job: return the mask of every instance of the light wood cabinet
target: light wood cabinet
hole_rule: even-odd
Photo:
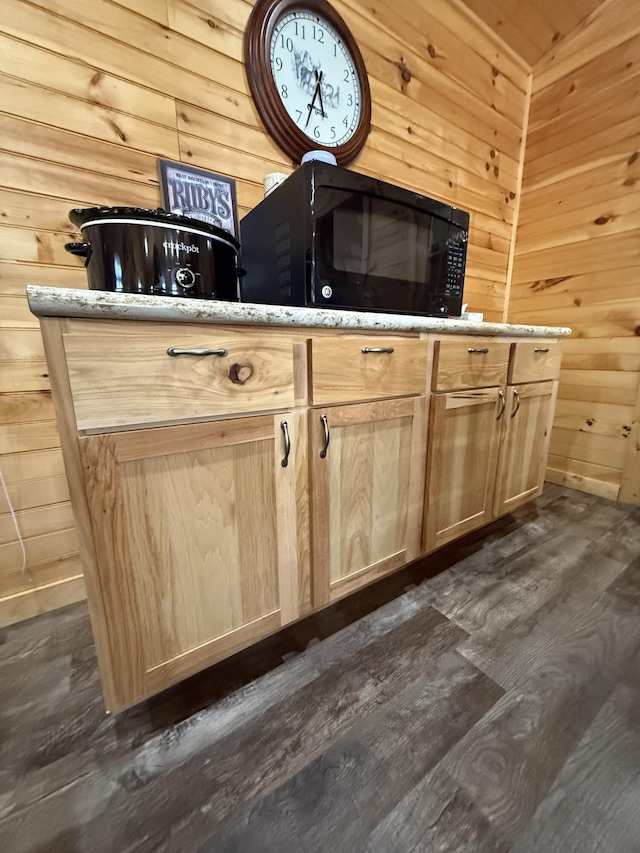
[[[497,458],[500,435],[500,421],[504,392],[496,388],[438,394],[432,398],[430,413],[426,495],[423,534],[424,548],[428,551],[447,543],[492,520]]]
[[[557,386],[557,381],[508,386],[505,412],[502,424],[502,437],[496,483],[494,514],[498,516],[511,511],[523,503],[542,493]]]
[[[504,341],[488,338],[467,337],[463,340],[439,340],[434,343],[433,391],[449,391],[497,386],[506,384],[510,354],[510,344]]]
[[[509,382],[513,384],[557,379],[559,375],[561,359],[561,345],[558,343],[541,341],[543,342],[531,343],[519,342],[513,345],[513,352],[510,365]]]
[[[312,510],[313,605],[321,607],[365,585],[414,559],[419,554],[426,448],[425,423],[425,397],[417,397],[315,409],[309,412],[310,489]]]
[[[149,425],[231,414],[288,408],[294,405],[293,341],[284,335],[274,337],[245,332],[179,324],[133,322],[123,340],[111,332],[92,331],[85,325],[62,337],[78,429],[101,430],[124,426]]]
[[[298,617],[296,453],[299,442],[298,415],[288,412],[277,415],[250,417],[206,423],[88,436],[79,439],[105,616],[108,623],[116,694],[107,698],[108,705],[117,710],[150,695],[274,631]]]
[[[493,387],[433,394],[431,399],[423,529],[423,550],[430,551],[467,533],[514,509],[542,492],[560,367],[559,344],[505,343],[479,348],[476,343],[444,341],[439,346],[440,357],[434,360],[433,389],[464,386],[475,381],[480,385],[494,377],[503,381]],[[504,361],[504,347],[510,347],[510,358]],[[484,363],[474,360],[478,355],[487,359]],[[489,352],[470,352],[475,347]],[[546,379],[525,383],[524,379]],[[506,386],[507,374],[512,382]]]
[[[424,395],[426,387],[428,348],[423,341],[370,336],[338,337],[311,338],[309,356],[311,380],[310,385],[310,401],[315,405],[323,405],[411,395]]]
[[[43,318],[42,329],[78,534],[106,704],[110,711],[120,711],[395,570],[535,496],[541,490],[557,381],[558,353],[530,342],[468,336],[433,337],[258,327],[244,329],[206,325]],[[168,355],[171,347],[188,351],[183,355]]]

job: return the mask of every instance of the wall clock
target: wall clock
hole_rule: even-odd
[[[308,150],[324,149],[333,153],[340,165],[347,165],[354,160],[364,145],[370,129],[371,101],[366,69],[358,46],[346,24],[326,0],[258,0],[248,21],[244,43],[245,65],[252,96],[267,130],[282,150],[297,163]]]

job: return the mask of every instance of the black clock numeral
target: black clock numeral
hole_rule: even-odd
[[[332,139],[335,139],[336,135],[336,130],[334,126],[330,127]]]
[[[321,44],[324,44],[324,30],[314,25],[313,28],[313,38]]]
[[[295,110],[295,111],[297,115],[296,122],[299,122],[301,119],[302,115],[302,111],[298,110]]]
[[[295,35],[297,36],[301,35],[302,40],[306,40],[305,32],[305,28],[304,24],[299,27],[297,21],[294,22],[295,30]]]
[[[281,90],[281,96],[284,100],[288,98],[288,89],[286,85],[282,85]]]
[[[283,67],[283,63],[281,58],[280,57],[276,57],[275,62],[275,66],[277,71],[281,71]]]
[[[347,106],[349,106],[349,107],[353,106],[353,96],[350,92],[347,96]]]
[[[290,37],[285,40],[284,34],[281,34],[281,46],[289,52],[293,52],[293,42]]]
[[[343,81],[348,83],[350,78],[348,69],[345,69],[344,74]]]
[[[348,118],[346,115],[342,123],[347,129],[349,126]]]
[[[313,131],[314,135],[315,138],[318,139],[320,138],[320,128],[317,126],[315,126]]]

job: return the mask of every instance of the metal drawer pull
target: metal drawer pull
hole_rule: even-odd
[[[520,399],[518,391],[514,389],[513,393],[515,402],[516,404],[514,409],[511,414],[510,418],[514,418],[518,411],[520,407]]]
[[[362,353],[389,353],[389,354],[394,352],[394,347],[362,347]]]
[[[213,355],[220,356],[224,356],[228,355],[228,350],[224,348],[212,349],[179,349],[171,346],[167,351],[168,355],[173,357],[182,355],[201,356],[208,356]]]
[[[330,434],[328,424],[328,420],[326,415],[321,415],[321,421],[324,428],[324,438],[325,442],[324,447],[320,452],[320,458],[326,458],[329,445],[330,441]]]
[[[489,349],[485,347],[486,348],[479,348],[469,347],[468,350],[469,353],[473,353],[486,354],[489,352]]]
[[[496,415],[496,420],[500,420],[504,413],[506,406],[506,397],[504,391],[500,390],[499,393],[499,398],[501,402],[501,407],[499,412],[497,416]]]
[[[535,353],[547,353],[550,351],[548,347],[544,348],[535,347],[534,350]]]
[[[281,467],[287,467],[288,465],[289,457],[291,449],[291,443],[288,428],[288,423],[284,419],[281,423],[281,427],[284,435],[285,449],[285,453],[284,457],[281,461]]]

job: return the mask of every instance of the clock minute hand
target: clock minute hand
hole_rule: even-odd
[[[307,126],[308,126],[314,105],[317,96],[319,91],[319,83],[317,83],[316,88],[314,92],[313,97],[311,101],[308,105],[308,115],[307,120],[305,124],[305,130]]]
[[[316,71],[317,79],[317,90],[319,97],[321,116],[324,118],[328,117],[324,110],[322,95],[321,85],[323,74],[323,70],[318,75]]]

